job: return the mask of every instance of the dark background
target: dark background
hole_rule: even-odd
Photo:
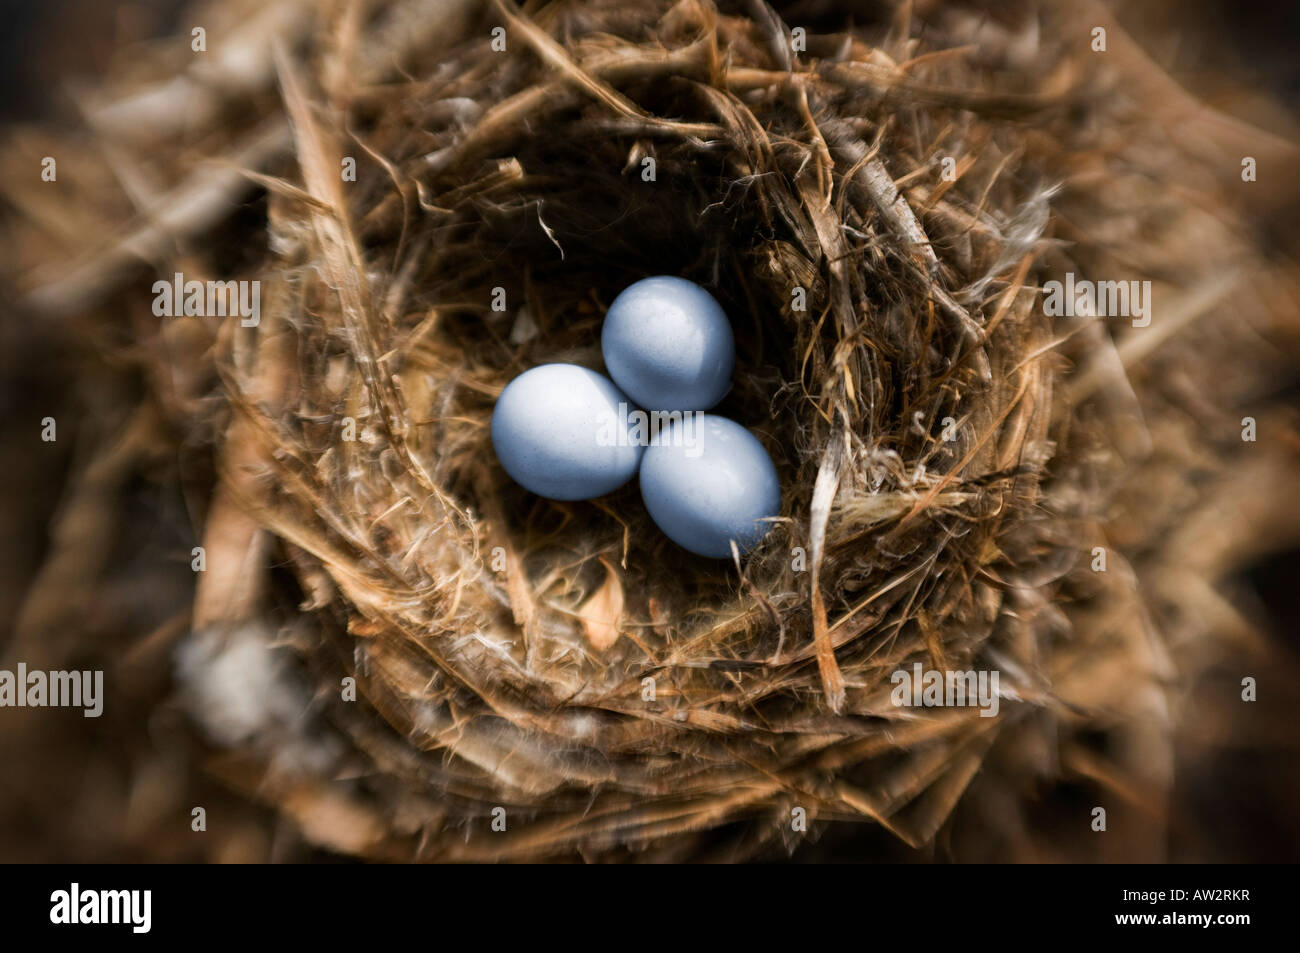
[[[1117,17],[1176,79],[1201,98],[1284,136],[1300,116],[1299,4],[1292,2],[1168,2],[1115,4]],[[43,418],[74,406],[75,379],[50,336],[14,318],[11,304],[0,296],[0,556],[0,642],[5,640],[21,598],[47,549],[46,534],[76,442],[62,439],[41,455],[31,453],[30,433],[16,434],[10,423]],[[176,32],[178,4],[171,0],[139,0],[123,6],[107,0],[0,0],[0,125],[75,115],[64,89],[71,76],[90,82],[109,62],[120,40]],[[1170,860],[1270,862],[1300,859],[1300,827],[1295,819],[1294,789],[1278,781],[1277,753],[1245,745],[1225,750],[1180,771],[1185,828],[1203,832],[1171,845]],[[1300,551],[1281,552],[1241,572],[1241,589],[1253,593],[1273,638],[1290,653],[1300,654]],[[794,855],[795,862],[841,861],[863,858],[923,861],[945,852],[913,852],[873,825],[837,825],[820,840],[803,845]],[[1277,237],[1277,254],[1298,257],[1294,209],[1263,212],[1274,220],[1260,223]],[[1051,830],[1057,812],[1078,810],[1086,791],[1064,787],[1042,803],[1042,825]],[[283,855],[290,859],[328,859],[323,853],[301,845]],[[20,781],[25,766],[11,763],[3,766],[7,787]],[[44,859],[84,860],[54,845]],[[0,844],[0,859],[14,856]],[[1288,395],[1300,407],[1300,392]]]

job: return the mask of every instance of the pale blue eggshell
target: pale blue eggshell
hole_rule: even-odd
[[[696,411],[710,409],[727,393],[734,364],[734,339],[730,323],[718,302],[703,288],[687,280],[670,276],[656,276],[633,283],[617,296],[607,312],[602,331],[602,352],[609,375],[638,405],[648,411]]]
[[[697,555],[715,558],[731,558],[730,540],[734,539],[743,554],[764,538],[772,524],[761,519],[780,515],[781,489],[773,462],[757,438],[734,421],[711,414],[687,414],[652,438],[643,458],[640,473],[640,486],[644,503],[657,526],[674,542]]]
[[[520,485],[538,495],[555,500],[578,500],[599,497],[616,489],[635,475],[644,449],[629,432],[628,415],[634,408],[626,395],[602,374],[576,365],[556,363],[534,367],[510,381],[497,400],[491,420],[491,439],[498,458],[506,472]]]

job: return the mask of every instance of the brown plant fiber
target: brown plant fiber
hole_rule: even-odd
[[[163,188],[129,229],[86,241],[74,269],[29,284],[32,305],[63,312],[133,299],[130,339],[169,442],[185,456],[212,454],[216,473],[195,491],[206,563],[178,655],[180,692],[222,750],[210,770],[295,820],[313,843],[375,859],[738,858],[796,842],[791,820],[874,822],[911,846],[932,845],[981,770],[987,796],[1019,800],[1040,780],[1081,773],[1117,792],[1146,819],[1131,849],[1148,858],[1163,829],[1179,686],[1229,638],[1249,639],[1252,626],[1216,593],[1217,580],[1249,551],[1297,536],[1288,496],[1296,442],[1242,443],[1241,417],[1294,435],[1289,419],[1256,400],[1260,382],[1286,372],[1296,338],[1296,270],[1263,254],[1234,198],[1242,154],[1294,158],[1292,147],[1202,107],[1159,74],[1100,8],[1060,3],[997,16],[961,4],[899,4],[893,20],[703,1],[281,3],[284,19],[251,34],[241,86],[217,67],[187,97],[188,126],[162,129],[125,95],[163,76],[125,76],[118,106],[90,108],[96,137],[152,146]],[[603,311],[626,284],[651,274],[678,274],[708,286],[729,313],[738,345],[734,388],[716,411],[754,430],[774,459],[784,488],[783,514],[759,549],[731,564],[695,558],[676,547],[649,521],[634,483],[597,502],[551,503],[514,486],[496,462],[487,428],[496,395],[520,371],[555,360],[599,368]],[[261,320],[146,317],[152,273],[261,281]],[[1000,672],[998,709],[898,707],[890,676],[913,667]],[[1042,285],[1069,273],[1080,280],[1151,281],[1150,319],[1046,315]],[[265,192],[265,221],[222,225],[231,200]],[[1123,735],[1103,758],[1080,740],[1102,730]],[[1107,61],[1088,50],[1089,29],[1111,27]],[[792,27],[807,29],[806,49],[791,50]]]

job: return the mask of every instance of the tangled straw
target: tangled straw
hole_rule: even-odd
[[[1164,789],[1170,645],[1213,633],[1153,608],[1170,593],[1205,592],[1214,568],[1173,543],[1188,511],[1212,508],[1214,494],[1158,496],[1181,479],[1177,449],[1198,445],[1197,469],[1228,477],[1240,380],[1205,367],[1207,346],[1252,368],[1263,360],[1250,329],[1293,276],[1268,273],[1219,192],[1204,143],[1244,133],[1170,93],[1115,29],[1113,69],[1088,62],[1087,32],[1104,14],[1048,5],[1030,34],[957,5],[936,7],[922,35],[908,15],[851,29],[813,7],[795,30],[761,0],[724,12],[705,0],[479,5],[447,0],[377,4],[370,20],[350,6],[333,22],[296,15],[260,49],[282,96],[255,98],[223,165],[206,167],[201,183],[225,198],[241,179],[266,190],[266,230],[214,236],[200,186],[177,184],[178,204],[33,298],[48,305],[84,300],[121,281],[121,255],[156,257],[175,230],[257,248],[244,274],[263,282],[262,320],[255,329],[224,322],[183,370],[196,392],[159,392],[184,431],[218,448],[220,467],[202,537],[208,553],[180,675],[200,719],[252,762],[229,780],[280,806],[331,847],[376,858],[493,858],[749,855],[790,836],[793,819],[871,819],[914,847],[931,842],[982,766],[1018,790],[1024,778],[1070,768],[1110,778],[1157,816]],[[599,323],[614,294],[637,276],[676,273],[708,285],[734,319],[737,383],[718,411],[755,427],[781,473],[786,510],[760,549],[727,568],[686,555],[660,536],[624,490],[598,503],[559,504],[527,495],[498,471],[486,426],[496,394],[521,369],[552,360],[599,366]],[[1154,282],[1159,318],[1146,330],[1108,318],[1054,319],[1042,309],[1041,283],[1064,273]],[[913,668],[1000,672],[997,710],[899,707],[891,677]],[[281,644],[263,711],[246,731],[230,731],[219,659],[273,640]],[[1218,415],[1191,417],[1165,383],[1167,368],[1200,369]],[[1100,764],[1077,739],[1136,724],[1123,763]],[[1174,188],[1160,175],[1172,161],[1190,170]],[[1243,319],[1212,316],[1230,294]]]

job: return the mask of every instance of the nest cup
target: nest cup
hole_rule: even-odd
[[[1181,517],[1127,488],[1169,486],[1170,460],[1152,452],[1152,432],[1178,444],[1229,419],[1196,418],[1115,355],[1135,342],[1128,321],[1069,324],[1044,313],[1041,284],[1067,272],[1150,280],[1201,309],[1232,290],[1213,278],[1259,258],[1230,217],[1154,183],[1173,155],[1200,169],[1181,141],[1114,91],[1126,76],[1083,71],[1085,20],[1049,4],[1033,34],[963,5],[931,5],[923,40],[910,17],[799,8],[786,17],[764,4],[590,2],[519,7],[448,2],[404,44],[403,4],[378,4],[371,19],[314,22],[274,55],[281,97],[262,117],[288,136],[255,180],[267,193],[266,229],[210,238],[241,248],[241,276],[262,282],[259,323],[222,322],[211,347],[185,351],[196,388],[214,371],[217,412],[162,394],[189,440],[219,461],[202,537],[209,556],[178,667],[183,694],[212,737],[247,760],[236,783],[306,823],[314,839],[342,852],[383,859],[736,858],[802,842],[810,823],[870,820],[912,847],[930,844],[982,767],[997,804],[1055,770],[1046,748],[1161,714],[1160,664],[1123,555],[1158,552]],[[784,510],[761,545],[733,562],[700,559],[673,545],[649,521],[634,483],[595,502],[557,503],[531,495],[506,478],[493,453],[488,428],[495,398],[514,375],[548,361],[599,368],[604,309],[626,285],[652,274],[676,274],[707,287],[729,314],[737,346],[733,388],[714,410],[755,431],[780,473]],[[1207,346],[1256,367],[1259,347],[1248,329],[1188,322],[1162,345],[1159,361],[1190,369],[1231,408],[1238,383],[1197,366]],[[984,704],[926,707],[899,701],[897,672],[998,672],[1001,686]],[[233,719],[221,673],[231,657],[259,667],[257,717]],[[1166,739],[1143,728],[1127,739],[1138,790],[1156,789]],[[1102,528],[1116,507],[1139,515],[1114,542]],[[1095,572],[1098,545],[1122,571]],[[1202,438],[1218,467],[1222,441]]]
[[[1050,336],[1041,312],[1000,273],[1042,236],[1047,188],[1031,167],[997,175],[1021,134],[966,112],[904,108],[868,78],[813,72],[787,47],[790,30],[770,10],[755,18],[691,3],[625,9],[597,4],[528,19],[508,5],[488,14],[507,28],[502,52],[484,23],[429,72],[428,93],[356,104],[347,124],[365,145],[355,185],[338,186],[342,117],[318,115],[298,66],[281,67],[305,185],[320,205],[277,196],[272,222],[274,305],[256,332],[254,372],[228,378],[274,461],[260,517],[295,548],[295,563],[328,581],[325,635],[359,674],[364,704],[334,713],[340,722],[377,717],[414,751],[399,774],[465,822],[505,805],[522,852],[643,848],[678,834],[758,815],[779,831],[806,792],[812,814],[871,813],[835,771],[869,771],[870,754],[906,751],[909,732],[935,742],[986,730],[975,709],[924,727],[896,719],[890,675],[914,660],[978,670],[1004,601],[998,587],[978,577],[992,560],[1014,565],[1015,547],[1049,548],[1032,524],[1045,449],[1050,377],[1026,356]],[[716,411],[754,429],[775,460],[785,494],[784,513],[760,548],[733,565],[691,557],[655,531],[633,485],[594,503],[558,504],[532,496],[504,478],[487,438],[494,397],[517,372],[553,360],[600,368],[599,333],[605,307],[632,280],[666,272],[708,286],[731,317],[738,349],[733,389]],[[992,144],[950,189],[923,151],[953,119]],[[923,225],[893,180],[923,181],[948,213]],[[861,46],[865,35],[814,36],[814,49]],[[271,379],[286,403],[279,411],[253,403]],[[974,231],[963,217],[977,209],[996,226]],[[513,849],[493,840],[476,849],[498,856]]]

